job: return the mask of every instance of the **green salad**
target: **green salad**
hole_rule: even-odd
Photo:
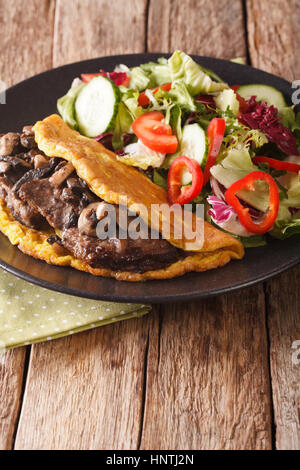
[[[58,111],[67,124],[85,136],[96,139],[109,150],[114,151],[118,160],[124,164],[136,167],[156,184],[166,189],[170,204],[205,204],[205,218],[214,225],[240,239],[246,247],[265,245],[268,235],[282,239],[300,233],[300,155],[300,116],[286,100],[280,90],[264,84],[246,84],[226,83],[212,71],[203,67],[182,51],[175,51],[170,58],[163,58],[130,68],[123,64],[118,65],[113,72],[101,70],[90,73],[83,73],[74,79],[70,90],[57,101]]]

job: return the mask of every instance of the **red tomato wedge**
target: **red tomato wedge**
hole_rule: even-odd
[[[178,141],[176,136],[172,134],[172,127],[163,122],[164,116],[161,112],[157,111],[146,113],[138,117],[132,124],[132,129],[135,135],[149,148],[157,152],[166,153],[174,153],[177,151]]]
[[[148,106],[150,102],[150,101],[145,92],[141,92],[138,98],[138,104],[143,107]],[[169,91],[171,88],[172,83],[171,82],[162,85],[151,90],[154,95],[159,89],[161,89],[165,91]]]
[[[209,144],[209,151],[207,160],[206,165],[204,171],[204,185],[207,183],[210,177],[210,170],[216,162],[220,149],[224,135],[225,131],[225,120],[221,118],[213,118],[210,123],[207,129],[207,133]]]
[[[185,156],[178,156],[172,163],[169,170],[168,175],[167,183],[168,187],[168,200],[170,204],[178,204],[183,205],[188,203],[200,194],[201,190],[203,186],[203,174],[200,165],[196,161]],[[186,167],[192,175],[192,184],[187,186],[181,186],[181,178],[182,172]]]

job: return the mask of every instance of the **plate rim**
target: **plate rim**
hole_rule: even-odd
[[[255,279],[250,280],[246,282],[233,284],[229,287],[218,288],[200,293],[182,293],[176,294],[176,297],[169,295],[158,296],[149,298],[139,295],[118,297],[110,294],[102,294],[100,299],[96,293],[73,288],[68,286],[56,284],[36,277],[18,269],[5,262],[0,257],[0,267],[9,273],[14,275],[19,278],[33,284],[59,293],[87,299],[102,301],[112,301],[118,303],[123,303],[128,302],[133,303],[152,304],[169,303],[173,302],[180,303],[188,300],[193,301],[201,299],[205,299],[215,297],[219,295],[240,290],[245,289],[274,278],[287,270],[292,268],[300,263],[300,258],[293,260],[279,269],[274,269],[270,272],[266,273]],[[148,280],[139,282],[127,282],[131,284],[141,283],[146,284],[154,281]],[[127,281],[117,281],[116,279],[110,278],[113,282],[125,282]],[[239,262],[239,260],[232,260],[229,262]],[[160,282],[166,281],[166,279],[161,279]],[[73,268],[67,267],[71,272]],[[221,267],[214,269],[223,269]]]

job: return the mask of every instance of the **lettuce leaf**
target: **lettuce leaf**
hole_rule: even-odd
[[[182,137],[182,112],[180,106],[176,104],[177,105],[172,106],[171,110],[170,111],[170,115],[169,124],[171,125],[173,133],[177,136],[178,140],[180,141]]]
[[[153,174],[153,182],[157,185],[167,190],[167,173],[160,170],[154,169]]]
[[[223,111],[226,111],[228,107],[236,117],[239,111],[239,103],[236,97],[236,96],[235,92],[231,89],[226,89],[222,91],[214,98],[217,108],[218,108]]]
[[[273,229],[268,233],[274,237],[280,239],[285,239],[297,234],[300,234],[300,211],[297,212],[297,213],[293,215],[290,219],[284,220],[277,220],[274,225]]]
[[[130,132],[131,127],[133,120],[132,116],[129,111],[125,104],[121,101],[119,104],[118,113],[115,122],[112,141],[113,146],[114,150],[118,150],[123,148],[124,144],[123,139],[123,135]]]
[[[57,100],[57,108],[59,113],[64,121],[70,126],[75,129],[77,129],[77,123],[75,113],[75,102],[77,97],[79,93],[85,85],[84,83],[79,85],[71,88],[67,93],[67,94]]]
[[[188,55],[181,51],[177,50],[173,54],[168,60],[171,73],[171,81],[182,80],[186,86],[189,92],[193,96],[202,93],[210,93],[224,90],[228,85],[224,83],[218,83],[213,81],[209,76],[209,75],[202,71],[197,63]]]
[[[300,130],[300,112],[296,113],[298,114],[296,115],[293,109],[293,106],[289,107],[283,107],[278,111],[278,115],[281,117],[280,121],[283,126],[288,128],[289,129],[293,132],[296,130]]]
[[[237,63],[242,65],[246,65],[246,61],[244,57],[238,57],[236,58],[232,58],[230,61],[234,63]]]
[[[142,69],[149,72],[149,77],[152,83],[154,83],[154,86],[158,86],[162,85],[171,81],[171,76],[169,67],[165,58],[166,63],[162,64],[160,64],[153,62],[148,63],[141,66]]]
[[[134,120],[139,116],[145,112],[145,111],[138,103],[139,91],[138,91],[134,89],[126,89],[126,90],[123,94],[122,92],[121,101],[124,103],[132,118]]]
[[[165,158],[165,154],[157,152],[152,150],[148,147],[143,144],[139,139],[137,142],[127,145],[124,149],[125,155],[117,156],[118,160],[130,166],[135,166],[141,168],[145,170],[149,167],[157,168],[161,166]]]
[[[264,235],[254,235],[250,237],[237,237],[241,242],[245,248],[250,248],[268,245],[266,239]]]
[[[194,100],[189,92],[184,80],[180,79],[172,81],[172,86],[169,92],[165,92],[166,97],[170,97],[172,102],[179,105],[186,110],[190,112],[194,112],[197,110],[196,105]]]
[[[229,123],[225,116],[226,128],[226,134],[223,141],[218,158],[218,162],[225,158],[231,150],[236,149],[247,149],[247,150],[255,148],[258,149],[269,142],[267,138],[259,129],[251,129],[238,123],[238,126],[234,123]]]
[[[153,84],[148,74],[140,67],[134,67],[130,69],[130,89],[132,89],[140,91],[144,90],[147,88],[151,88]]]

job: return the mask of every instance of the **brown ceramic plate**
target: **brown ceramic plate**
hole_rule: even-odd
[[[247,249],[244,259],[240,261],[232,261],[222,268],[202,273],[191,273],[171,280],[149,281],[142,283],[123,282],[108,278],[100,278],[68,268],[52,266],[24,254],[11,244],[5,236],[0,233],[0,266],[19,277],[44,287],[76,296],[102,300],[149,303],[175,301],[184,301],[211,296],[249,286],[270,278],[300,262],[300,237],[294,237],[284,241],[269,239],[267,246]],[[37,75],[14,86],[7,91],[6,105],[1,105],[0,132],[19,131],[25,125],[31,124],[56,111],[56,99],[65,94],[74,78],[84,72],[93,72],[100,69],[111,71],[116,64],[124,63],[132,67],[168,54],[134,54],[93,59],[68,65]],[[195,56],[194,59],[204,66],[213,70],[230,84],[264,83],[275,87],[282,91],[289,102],[292,91],[291,84],[280,78],[251,67],[237,64],[224,60]]]

